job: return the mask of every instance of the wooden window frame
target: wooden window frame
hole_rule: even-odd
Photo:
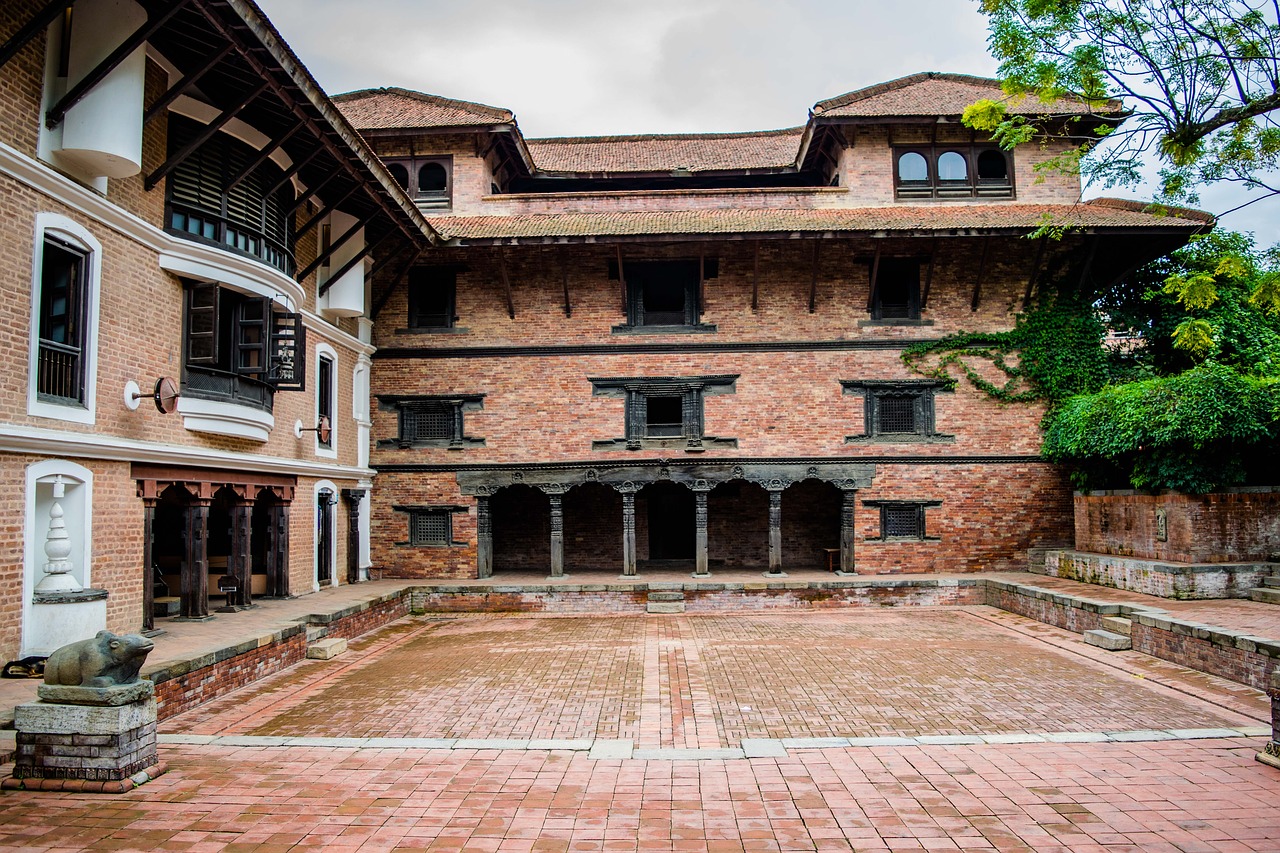
[[[896,201],[900,201],[996,199],[1016,199],[1013,152],[1007,151],[992,143],[928,144],[904,144],[892,146],[892,171]],[[978,159],[981,154],[990,151],[998,152],[1006,163],[1006,179],[1005,183],[983,182],[978,177]],[[962,181],[942,181],[939,175],[938,163],[941,156],[948,152],[955,152],[965,159],[968,178]],[[904,182],[899,176],[899,161],[907,153],[918,153],[926,159],[927,181]]]
[[[928,535],[928,524],[927,509],[941,507],[943,502],[939,500],[864,500],[862,505],[879,509],[879,536],[866,538],[868,542],[911,542],[940,541],[940,537]],[[909,535],[895,534],[890,536],[888,532],[894,523],[891,517],[894,513],[904,515],[909,513],[914,516],[914,531]]]
[[[845,395],[863,396],[864,429],[862,434],[845,437],[846,443],[878,442],[883,443],[948,442],[954,441],[954,436],[937,432],[935,397],[937,393],[951,390],[943,382],[935,380],[841,380]],[[883,429],[883,401],[888,398],[911,399],[913,404],[913,429],[909,432],[890,432]]]
[[[415,267],[409,271],[407,279],[407,332],[434,331],[455,328],[459,318],[456,313],[457,269],[452,267]],[[445,314],[425,315],[432,318],[439,317],[444,322],[427,324],[420,322],[424,315],[421,304],[424,288],[437,287],[445,291]]]

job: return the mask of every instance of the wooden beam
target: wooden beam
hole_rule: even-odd
[[[503,283],[509,318],[514,320],[516,316],[514,307],[512,291],[504,251],[500,246],[499,251],[499,261],[500,271]]]
[[[695,307],[694,318],[695,323],[699,321],[706,304],[705,295],[705,253],[700,250],[699,255],[698,303]]]
[[[272,195],[287,183],[291,182],[292,178],[325,149],[319,147],[315,147],[310,150],[302,159],[295,162],[282,175],[272,187],[266,191],[266,195]],[[296,213],[296,206],[294,210]]]
[[[620,244],[616,248],[616,257],[620,287],[621,309],[624,317],[628,317],[628,294],[622,254]]]
[[[226,124],[268,88],[268,84],[264,81],[236,105],[225,110],[180,150],[174,154],[145,179],[144,186],[147,191],[151,190],[185,159],[206,142]]]
[[[400,281],[413,267],[425,252],[425,248],[419,248],[411,254],[410,259],[391,280],[386,289],[378,299],[374,301],[369,316],[369,320],[375,320],[390,298],[395,291]],[[396,253],[377,263],[370,272],[369,276],[370,280],[393,258],[398,256],[401,249],[398,249]],[[414,245],[410,243],[406,245]]]
[[[989,248],[990,238],[984,236],[982,244],[982,250],[974,284],[974,288],[971,300],[971,311],[976,311],[980,303],[982,282]]]
[[[356,192],[359,186],[358,184],[353,186],[340,196],[334,199],[317,213],[301,227],[296,230],[295,235],[295,240],[301,237],[310,231],[313,227],[330,214],[340,205]]]
[[[4,66],[9,61],[36,36],[47,29],[67,8],[71,6],[74,0],[54,0],[44,7],[13,35],[0,46],[0,67]]]
[[[214,52],[202,66],[183,77],[179,82],[169,89],[144,112],[144,123],[148,122],[165,110],[180,96],[223,60],[233,51],[234,47],[230,44],[226,44],[218,51]]]
[[[334,282],[338,281],[359,263],[363,261],[367,256],[377,250],[390,237],[399,233],[391,229],[374,243],[367,243],[363,249],[329,277],[318,289],[318,296],[325,295]]]
[[[926,308],[928,303],[937,255],[937,249],[938,241],[936,237],[932,240],[930,251],[930,256],[926,270],[921,297],[920,306],[922,310]]]
[[[323,265],[347,242],[377,216],[376,210],[357,222],[336,240],[331,242],[330,246],[324,251],[317,254],[316,258],[295,276],[295,280],[302,282],[309,275]]]
[[[1026,284],[1022,301],[1022,307],[1024,310],[1030,307],[1034,287],[1039,276],[1046,248],[1048,237],[1040,238],[1032,269],[1030,273]]]
[[[569,284],[569,269],[565,250],[561,247],[559,254],[561,264],[562,278],[562,286],[564,302],[564,309],[566,318],[572,317],[572,307],[570,299]]]
[[[246,177],[254,172],[268,160],[284,143],[305,126],[305,122],[299,121],[292,126],[289,130],[279,137],[273,140],[261,150],[256,158],[228,183],[227,192],[239,185]]]
[[[753,242],[753,271],[751,308],[753,312],[758,312],[759,278],[759,239]]]
[[[809,296],[808,310],[811,314],[816,312],[816,296],[818,276],[821,240],[815,237],[814,242],[811,275],[811,284]]]
[[[299,211],[334,179],[344,174],[342,170],[338,169],[326,173],[315,185],[308,187],[306,191],[296,198],[294,202],[285,213],[286,218],[293,216]]]
[[[878,241],[877,243],[870,272],[869,293],[867,308],[868,313],[874,312],[877,298],[878,280],[878,276],[881,254],[881,247]]]
[[[57,127],[65,117],[66,113],[135,51],[188,4],[191,0],[175,0],[164,13],[153,19],[149,19],[70,89],[46,114],[46,126],[51,129]]]

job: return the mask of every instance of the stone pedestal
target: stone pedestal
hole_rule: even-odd
[[[1255,755],[1259,761],[1280,769],[1280,670],[1276,670],[1271,677],[1268,692],[1271,701],[1272,719],[1272,731],[1271,738],[1262,751]]]
[[[117,793],[129,790],[164,773],[157,751],[157,717],[153,685],[147,680],[109,688],[43,685],[38,690],[42,701],[18,705],[15,710],[16,754],[12,777],[0,784],[4,789],[51,790]]]

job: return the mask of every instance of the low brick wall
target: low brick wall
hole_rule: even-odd
[[[613,588],[590,586],[570,586],[554,588],[535,586],[516,589],[479,586],[439,588],[429,586],[413,588],[412,593],[412,608],[417,612],[444,613],[590,613],[645,612],[648,591],[639,587]]]
[[[1248,598],[1248,590],[1261,585],[1263,577],[1271,575],[1278,565],[1266,562],[1246,563],[1174,563],[1069,550],[1052,550],[1045,553],[1043,574],[1098,585],[1128,590],[1165,598],[1188,599]]]
[[[883,581],[872,584],[857,583],[835,586],[808,586],[788,588],[742,589],[738,588],[685,590],[687,613],[722,612],[736,610],[812,610],[899,606],[958,606],[984,603],[982,590],[976,580],[949,580],[924,580]]]
[[[1280,642],[1173,618],[1161,611],[1121,604],[1106,603],[1009,582],[987,579],[983,581],[986,593],[985,604],[1078,633],[1099,628],[1103,617],[1114,616],[1131,619],[1133,650],[1258,689],[1265,689],[1280,660]]]
[[[352,638],[376,629],[407,614],[410,606],[408,591],[404,590],[356,604],[333,613],[308,615],[293,625],[259,638],[247,640],[190,660],[160,662],[141,673],[155,683],[158,718],[163,720],[199,706],[234,690],[281,671],[305,659],[308,627],[322,627],[326,636]]]
[[[1156,495],[1133,491],[1098,491],[1087,495],[1079,493],[1074,496],[1075,548],[1083,552],[1180,563],[1241,563],[1266,561],[1271,553],[1280,551],[1280,488],[1243,488],[1202,495],[1167,493]]]

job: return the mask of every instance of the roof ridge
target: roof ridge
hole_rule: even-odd
[[[998,79],[951,72],[924,71],[915,73],[851,91],[816,103],[812,110],[816,114],[863,100],[926,80],[936,79],[990,86],[999,88],[1001,83]]]
[[[342,102],[358,98],[381,94],[392,94],[406,97],[426,103],[464,108],[479,112],[488,112],[503,117],[503,121],[514,121],[514,114],[510,109],[413,90],[400,87],[391,86],[361,89],[335,95],[330,98],[335,102]]]
[[[656,134],[622,134],[595,136],[578,136],[530,138],[525,141],[530,144],[560,144],[603,143],[637,141],[693,140],[704,139],[734,139],[801,135],[805,129],[804,125],[794,127],[760,131],[706,132]]]

